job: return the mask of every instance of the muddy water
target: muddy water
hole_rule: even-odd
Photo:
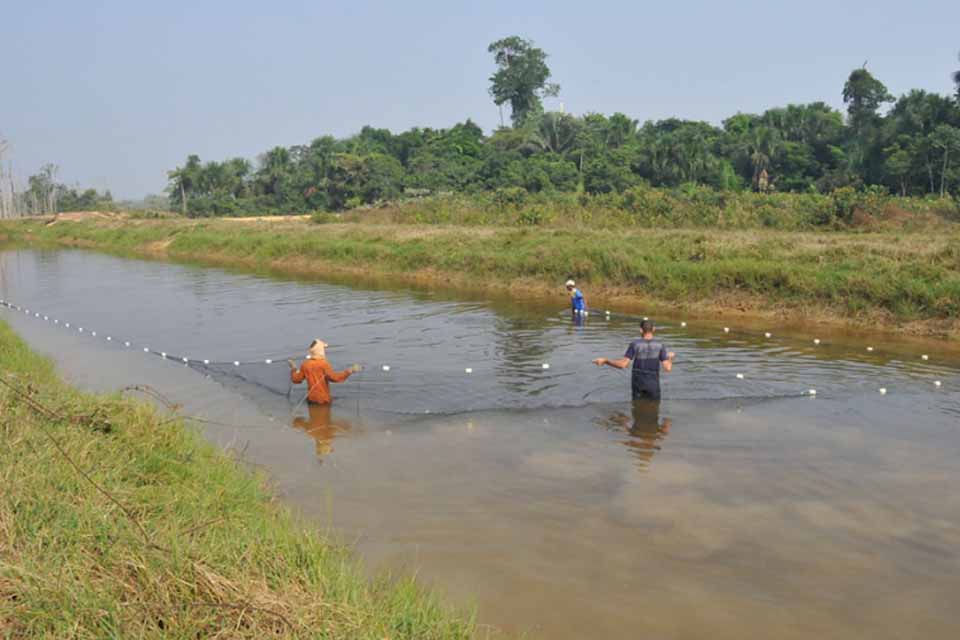
[[[507,632],[528,632],[533,638],[673,638],[810,637],[863,638],[956,637],[960,632],[960,492],[960,361],[935,344],[899,343],[878,336],[846,341],[826,336],[818,347],[808,335],[780,335],[776,327],[680,326],[680,318],[660,318],[663,340],[679,355],[659,408],[627,402],[628,375],[589,365],[591,356],[619,356],[636,331],[633,319],[591,317],[577,326],[556,305],[542,306],[276,279],[79,252],[7,251],[2,257],[0,297],[30,309],[32,314],[0,312],[37,349],[53,356],[68,379],[84,388],[116,389],[132,383],[150,384],[200,417],[210,439],[245,450],[247,459],[268,469],[285,499],[356,547],[372,568],[411,569],[459,603],[477,605],[481,621]],[[333,411],[309,411],[286,380],[285,365],[191,367],[144,354],[141,348],[228,363],[298,354],[318,335],[331,344],[329,355],[336,367],[361,362],[366,370],[337,388]]]

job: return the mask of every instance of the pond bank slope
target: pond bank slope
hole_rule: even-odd
[[[0,636],[11,638],[160,638],[230,637],[235,638],[474,638],[476,629],[469,617],[459,617],[408,579],[367,579],[348,552],[321,537],[272,500],[263,480],[176,419],[164,416],[145,403],[119,397],[82,394],[59,381],[49,362],[35,354],[0,320],[0,592]]]

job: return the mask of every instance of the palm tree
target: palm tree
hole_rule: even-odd
[[[772,159],[780,145],[780,136],[776,130],[765,126],[758,126],[751,131],[745,143],[744,151],[748,153],[753,170],[752,182],[754,189],[759,191],[767,189],[767,178]]]
[[[573,115],[557,112],[548,112],[540,116],[535,128],[531,129],[521,149],[525,148],[534,152],[553,153],[565,158],[576,149],[580,127],[579,121]]]
[[[636,136],[638,125],[638,121],[630,118],[621,113],[615,113],[608,119],[606,137],[605,143],[608,148],[619,148]]]
[[[184,167],[179,167],[176,169],[168,172],[168,178],[171,182],[169,189],[173,197],[174,202],[178,200],[181,207],[182,214],[186,217],[188,195],[191,194],[196,187],[200,176],[201,168],[200,158],[196,155],[189,155]]]

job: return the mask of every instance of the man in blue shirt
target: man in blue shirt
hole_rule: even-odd
[[[623,370],[633,363],[632,376],[632,395],[634,400],[645,399],[660,400],[660,369],[669,373],[672,369],[674,353],[668,351],[663,343],[654,339],[655,328],[652,322],[645,319],[641,324],[642,338],[632,341],[628,347],[623,358],[613,360],[605,358],[598,358],[592,361],[597,366],[609,366]]]
[[[571,303],[572,313],[575,315],[582,315],[586,310],[586,304],[585,299],[581,291],[576,288],[574,280],[568,279],[566,286],[567,291],[571,298]]]

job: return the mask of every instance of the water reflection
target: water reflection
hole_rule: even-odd
[[[353,426],[350,421],[333,415],[331,405],[325,405],[307,404],[308,414],[306,418],[301,415],[293,419],[292,426],[307,433],[315,442],[316,455],[321,458],[333,451],[333,440],[337,437],[352,430]]]
[[[660,401],[638,400],[631,403],[631,416],[621,410],[596,420],[606,430],[627,432],[630,438],[622,442],[636,459],[641,470],[646,470],[650,465],[655,454],[662,449],[662,445],[672,426],[672,419],[668,417],[660,418]]]

